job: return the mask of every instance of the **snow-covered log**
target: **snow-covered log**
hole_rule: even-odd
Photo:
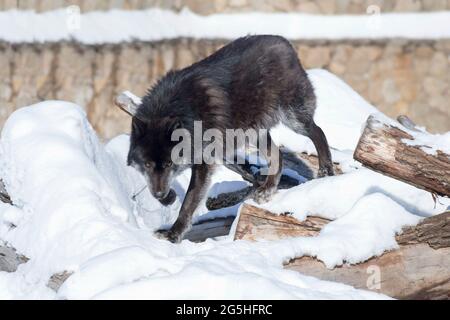
[[[385,123],[374,116],[370,116],[354,154],[354,158],[365,166],[373,170],[410,184],[420,188],[442,196],[450,196],[450,155],[438,150],[434,152],[427,152],[427,149],[434,150],[430,146],[415,144],[416,136],[412,131],[416,132],[415,128],[411,127],[408,132],[396,126]],[[417,135],[422,137],[428,135],[426,132],[417,132]],[[403,119],[402,123],[408,126],[414,125]]]
[[[285,268],[297,271],[324,280],[334,281],[350,285],[356,288],[370,290],[400,299],[450,299],[450,212],[425,219],[415,227],[404,228],[402,233],[395,237],[400,249],[384,253],[380,257],[375,257],[363,263],[355,265],[344,265],[330,270],[320,261],[311,257],[303,257],[293,260],[286,264]],[[275,240],[287,237],[310,236],[317,236],[321,230],[329,221],[325,219],[314,217],[308,217],[305,221],[301,222],[291,216],[275,215],[262,209],[247,205],[244,205],[241,210],[235,236],[235,240]]]
[[[450,232],[450,211],[443,214],[427,219],[415,227],[404,229],[403,233],[395,237],[400,248],[356,265],[346,265],[333,269],[327,269],[323,263],[311,257],[304,257],[288,262],[286,268],[325,280],[341,282],[362,289],[366,289],[385,294],[398,299],[450,299],[450,246],[449,242]]]

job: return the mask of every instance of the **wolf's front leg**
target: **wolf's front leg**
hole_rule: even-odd
[[[176,221],[170,230],[161,230],[156,232],[157,237],[168,240],[174,243],[179,243],[182,239],[183,235],[188,231],[191,226],[193,214],[205,196],[208,188],[209,187],[210,177],[213,171],[213,166],[205,164],[201,164],[192,166],[192,174],[189,186],[177,220]]]

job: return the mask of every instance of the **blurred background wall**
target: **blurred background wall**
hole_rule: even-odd
[[[18,44],[0,43],[0,128],[8,116],[17,108],[43,100],[56,99],[72,101],[85,107],[91,121],[102,137],[109,138],[119,133],[129,131],[130,119],[112,106],[113,96],[124,90],[130,90],[142,96],[152,83],[170,69],[184,67],[210,54],[225,44],[225,40],[177,39],[164,41],[97,45],[86,45],[70,42]],[[301,60],[306,68],[325,68],[338,75],[366,99],[390,116],[408,114],[413,120],[435,132],[450,131],[450,39],[418,41],[397,39],[375,40],[346,40],[328,41],[319,40],[293,41]],[[106,10],[113,8],[140,9],[155,7],[177,10],[187,7],[194,12],[204,15],[222,12],[261,11],[276,12],[303,12],[323,14],[365,14],[368,5],[378,4],[383,12],[400,12],[450,10],[450,0],[321,0],[317,1],[297,0],[222,0],[211,1],[183,0],[162,1],[152,0],[102,0],[98,1],[38,0],[0,0],[0,9],[30,9],[40,11],[52,10],[74,4],[79,5],[83,11]]]
[[[378,5],[383,12],[410,12],[431,11],[450,10],[450,0],[315,0],[317,1],[309,0],[0,0],[0,10],[14,9],[44,11],[56,9],[74,4],[80,6],[83,11],[118,9],[125,9],[138,10],[153,7],[157,7],[174,10],[180,10],[184,7],[187,7],[196,13],[206,15],[215,13],[252,11],[275,12],[292,12],[290,11],[320,14],[362,14],[366,13],[367,7],[371,5]]]

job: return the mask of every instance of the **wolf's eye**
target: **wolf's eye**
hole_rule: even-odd
[[[152,167],[152,163],[150,162],[145,162],[145,164],[144,164],[146,168],[151,168]]]

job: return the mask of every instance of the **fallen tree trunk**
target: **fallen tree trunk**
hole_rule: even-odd
[[[423,149],[427,146],[413,146],[405,143],[404,139],[409,140],[415,140],[413,135],[397,127],[385,123],[373,116],[370,116],[354,154],[354,159],[360,162],[365,166],[373,170],[410,184],[414,186],[442,196],[450,196],[450,155],[438,150],[435,155],[427,153]],[[425,135],[425,132],[418,132],[417,135]],[[407,123],[403,119],[403,123]]]
[[[305,257],[294,260],[285,265],[286,269],[294,270],[306,275],[315,277],[323,280],[339,282],[358,288],[384,294],[397,299],[419,299],[448,300],[450,292],[450,248],[435,250],[426,244],[404,245],[396,250],[371,259],[363,263],[355,265],[346,265],[332,269],[327,269],[323,263],[311,257]]]
[[[450,212],[425,219],[415,227],[404,228],[402,233],[395,237],[400,249],[391,251],[362,263],[355,265],[345,265],[329,270],[322,262],[310,257],[303,257],[292,260],[285,265],[286,269],[294,270],[320,279],[338,282],[350,285],[356,288],[369,290],[400,299],[449,299],[450,285]],[[280,216],[252,206],[244,205],[241,210],[235,236],[235,240],[274,240],[287,237],[310,236],[317,236],[324,225],[330,221],[321,218],[311,217],[301,222],[290,216]]]

